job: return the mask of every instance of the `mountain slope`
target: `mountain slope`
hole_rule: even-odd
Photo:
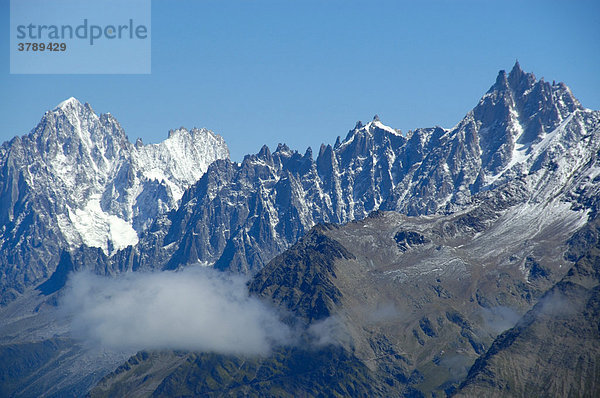
[[[533,395],[575,397],[596,397],[600,391],[600,370],[598,366],[600,355],[600,222],[594,221],[574,237],[573,246],[583,243],[589,247],[561,281],[551,288],[532,309],[515,326],[498,337],[487,352],[476,361],[456,395],[466,397],[484,395],[490,397],[500,396],[527,397]]]
[[[275,391],[282,396],[295,396],[285,380],[296,380],[307,396],[342,393],[350,385],[361,385],[366,379],[372,389],[356,391],[372,396],[442,396],[455,390],[477,358],[485,353],[502,331],[513,326],[569,269],[569,237],[586,222],[586,211],[574,210],[557,198],[530,208],[525,184],[507,184],[502,187],[476,195],[472,206],[467,210],[448,215],[409,217],[393,212],[376,212],[365,219],[341,226],[327,225],[316,226],[296,244],[274,259],[254,276],[249,285],[250,292],[278,305],[288,313],[287,321],[308,332],[315,328],[328,328],[336,343],[308,349],[312,358],[322,358],[317,369],[311,367],[310,376],[287,364],[299,353],[294,349],[283,348],[267,358],[235,358],[211,355],[207,363],[204,354],[189,354],[191,359],[179,361],[175,369],[160,374],[161,363],[145,359],[106,377],[91,396],[106,396],[122,386],[132,386],[142,369],[150,376],[134,388],[143,396],[162,396],[174,393],[189,397],[200,392],[213,395],[238,393],[255,396]],[[338,384],[326,382],[317,392],[312,389],[323,369],[333,366],[339,355],[327,354],[330,349],[342,354],[345,366],[360,372]],[[276,384],[251,370],[262,366],[278,369]],[[302,343],[298,347],[311,347],[311,342]]]
[[[157,216],[176,207],[185,189],[202,175],[213,160],[228,157],[228,150],[222,138],[207,130],[176,130],[162,143],[144,146],[139,140],[135,146],[129,142],[123,130],[111,114],[96,115],[90,106],[70,98],[45,115],[32,133],[5,143],[0,147],[0,249],[3,254],[0,258],[0,303],[6,303],[27,287],[49,276],[56,266],[61,251],[84,245],[100,248],[108,255],[127,246],[137,244],[138,237]]]
[[[130,397],[192,397],[197,396],[210,397],[229,396],[262,397],[279,396],[283,397],[304,396],[381,396],[382,392],[371,372],[346,351],[335,347],[329,347],[319,351],[291,348],[278,350],[270,357],[241,357],[194,353],[142,352],[133,357],[125,364],[103,379],[90,393],[89,397],[110,397],[126,395]]]

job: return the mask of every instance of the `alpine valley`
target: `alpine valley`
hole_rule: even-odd
[[[493,86],[454,128],[425,128],[403,133],[383,124],[376,115],[369,123],[360,123],[333,144],[300,153],[281,143],[273,152],[266,146],[240,163],[231,161],[223,138],[208,130],[179,128],[160,144],[131,143],[113,115],[97,115],[90,106],[71,98],[45,114],[33,131],[0,146],[0,395],[9,397],[222,396],[289,396],[524,397],[537,396],[592,397],[600,395],[600,112],[584,108],[565,84],[538,80],[516,63],[510,72],[500,71]],[[71,336],[70,320],[61,309],[70,275],[83,270],[114,278],[134,272],[178,272],[200,264],[231,274],[246,274],[249,296],[276,308],[283,322],[298,333],[297,342],[277,345],[266,355],[173,350],[100,350]],[[313,331],[327,328],[329,339],[320,339]]]

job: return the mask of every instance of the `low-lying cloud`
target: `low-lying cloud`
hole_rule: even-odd
[[[89,273],[79,273],[71,275],[61,306],[72,318],[72,329],[74,336],[92,344],[112,349],[178,349],[215,352],[226,354],[268,354],[274,346],[292,343],[294,334],[289,327],[281,322],[275,309],[255,297],[248,296],[245,277],[229,275],[211,269],[195,267],[179,272],[130,273],[114,278],[97,276]]]
[[[515,326],[515,325],[521,317],[521,315],[510,307],[500,306],[496,306],[498,307],[482,308],[482,313],[485,326],[494,334],[499,334]]]
[[[313,347],[318,348],[329,345],[337,345],[343,342],[350,343],[350,336],[343,322],[337,316],[330,316],[330,317],[317,321],[311,324],[306,331],[305,337]]]

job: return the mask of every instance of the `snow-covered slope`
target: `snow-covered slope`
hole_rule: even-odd
[[[74,98],[69,98],[44,115],[37,127],[29,134],[4,143],[0,150],[0,195],[2,202],[0,210],[0,233],[4,262],[1,268],[3,274],[20,274],[16,278],[34,281],[47,275],[62,248],[73,248],[84,244],[91,247],[100,247],[108,256],[127,246],[136,244],[139,236],[157,216],[176,207],[185,189],[199,179],[214,160],[229,158],[228,149],[222,137],[205,129],[180,129],[170,132],[169,138],[158,144],[144,145],[139,141],[133,145],[115,118],[109,114],[97,115],[88,104],[83,104]],[[39,258],[31,255],[37,248],[40,252]]]

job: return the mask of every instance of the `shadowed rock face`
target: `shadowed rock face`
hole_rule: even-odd
[[[313,229],[298,243],[281,255],[271,261],[267,270],[258,274],[249,285],[250,292],[269,299],[284,308],[305,319],[309,322],[322,320],[332,315],[333,308],[340,303],[341,293],[332,282],[335,277],[334,265],[337,260],[354,258],[354,255],[336,241],[327,237],[323,232],[334,227],[318,226]]]
[[[207,354],[142,352],[131,358],[128,362],[106,377],[89,393],[89,397],[111,397],[124,395],[132,397],[168,397],[179,396],[186,397],[201,396],[205,397],[234,396],[268,397],[273,396],[289,397],[308,396],[383,396],[385,391],[380,388],[370,371],[345,350],[335,347],[329,347],[318,351],[308,351],[298,348],[278,349],[268,358],[254,357],[247,358]]]

